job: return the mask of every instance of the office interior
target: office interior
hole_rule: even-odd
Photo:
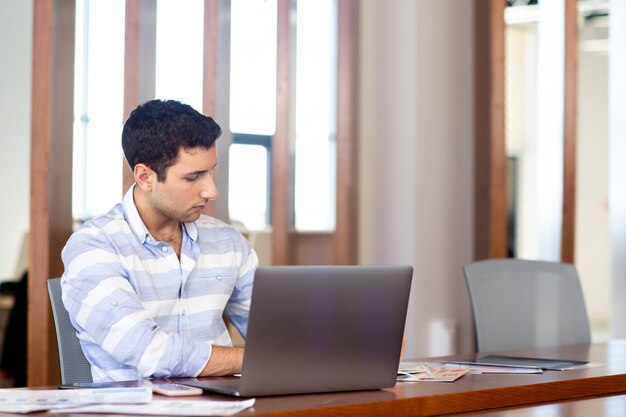
[[[350,198],[336,197],[345,212],[337,214],[337,225],[348,228],[335,248],[331,232],[294,232],[287,222],[289,241],[277,247],[269,230],[250,231],[263,263],[336,263],[335,252],[345,253],[340,262],[363,264],[409,264],[415,267],[406,331],[405,357],[423,357],[473,352],[472,317],[461,266],[480,258],[509,256],[575,263],[580,275],[595,342],[624,336],[626,329],[622,304],[626,276],[623,258],[626,177],[622,174],[626,121],[619,109],[626,108],[626,85],[619,75],[626,70],[626,6],[623,1],[569,0],[522,1],[468,0],[337,0],[352,18],[350,110]],[[17,281],[24,271],[60,263],[57,239],[72,231],[32,221],[32,215],[71,206],[71,201],[58,201],[51,196],[59,186],[52,181],[33,184],[33,173],[47,177],[37,166],[47,154],[31,144],[42,117],[54,116],[56,102],[41,103],[35,84],[37,64],[35,36],[37,12],[63,7],[64,1],[30,0],[22,1],[0,0],[2,108],[0,170],[4,188],[0,273],[4,282]],[[56,383],[54,327],[30,316],[29,336],[44,334],[28,347],[28,385],[48,385]],[[30,282],[29,314],[50,319],[44,285]],[[71,168],[55,166],[50,178],[71,182]],[[107,176],[128,182],[121,159]],[[32,250],[33,243],[51,248],[44,259]],[[575,37],[564,36],[566,21],[578,28]],[[494,166],[490,155],[499,152],[508,163]],[[206,0],[204,6],[218,9],[228,2]],[[282,258],[271,249],[287,247],[292,255]],[[489,12],[501,9],[501,27],[495,22]],[[56,83],[51,94],[63,96],[64,83]],[[10,294],[4,297],[3,312],[9,312],[12,302]],[[221,201],[215,213],[223,215],[228,203]],[[565,161],[574,161],[575,171],[567,174]],[[506,210],[494,210],[494,190],[499,191],[497,204]],[[493,232],[504,218],[506,233]],[[63,52],[51,48],[53,58]],[[498,84],[498,70],[506,74]],[[575,10],[573,21],[565,12]],[[574,38],[576,46],[565,43]],[[13,335],[3,334],[4,342]]]

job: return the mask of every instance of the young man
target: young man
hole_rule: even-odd
[[[207,203],[218,196],[214,173],[218,161],[215,142],[222,132],[214,120],[177,101],[153,100],[137,107],[125,123],[122,135],[122,148],[136,180],[121,202],[104,215],[86,223],[70,237],[62,254],[65,270],[62,280],[63,300],[79,337],[85,355],[91,364],[93,381],[130,380],[151,377],[185,377],[232,374],[240,371],[244,350],[233,346],[222,316],[226,315],[245,339],[254,271],[259,263],[256,254],[242,235],[229,225],[201,213]]]

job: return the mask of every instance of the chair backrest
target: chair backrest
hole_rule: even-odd
[[[473,314],[477,352],[490,352],[528,348],[590,343],[591,339],[590,329],[583,295],[578,275],[574,266],[570,264],[551,262],[514,259],[494,259],[480,261],[464,266],[463,270],[467,285]]]
[[[82,382],[92,382],[91,367],[84,355],[75,329],[71,323],[69,315],[62,301],[62,294],[60,282],[61,278],[54,278],[47,281],[48,292],[50,299],[56,332],[58,348],[61,379],[61,384],[66,385]]]

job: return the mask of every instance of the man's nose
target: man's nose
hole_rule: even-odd
[[[203,187],[201,191],[201,198],[208,200],[214,200],[218,197],[218,192],[217,185],[213,176],[209,176],[209,178],[204,182]]]

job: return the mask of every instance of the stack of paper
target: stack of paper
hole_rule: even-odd
[[[151,387],[130,387],[124,388],[81,389],[77,390],[37,390],[15,389],[0,389],[0,412],[23,413],[48,410],[54,410],[91,404],[138,404],[149,403],[152,399],[152,392]]]
[[[543,373],[542,369],[537,367],[519,366],[511,366],[496,364],[479,363],[471,361],[454,361],[450,362],[445,362],[446,365],[459,367],[468,369],[471,373],[479,374],[483,373],[484,374],[490,373],[497,374],[532,374]]]
[[[207,416],[218,415],[231,415],[250,407],[254,404],[255,400],[235,401],[187,400],[170,401],[166,400],[152,400],[152,389],[149,385],[145,387],[129,387],[65,390],[0,389],[0,412],[17,413],[25,413],[50,410],[56,413],[89,413],[163,415]]]
[[[401,364],[401,367],[398,372],[397,381],[405,381],[409,382],[414,381],[447,382],[451,382],[468,373],[470,370],[466,368],[462,368],[446,364],[431,362],[408,362]]]

